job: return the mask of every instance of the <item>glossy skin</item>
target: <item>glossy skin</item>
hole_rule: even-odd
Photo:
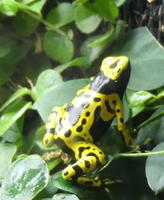
[[[64,107],[55,107],[49,117],[46,127],[46,133],[43,139],[43,143],[47,146],[49,146],[55,142],[65,151],[70,151],[75,159],[75,163],[65,168],[62,173],[63,178],[69,181],[75,182],[80,184],[92,186],[96,187],[113,183],[113,181],[106,181],[94,179],[83,175],[88,173],[105,164],[106,164],[106,157],[103,152],[95,143],[109,127],[114,117],[116,117],[118,130],[122,131],[125,142],[128,146],[132,145],[132,140],[124,123],[123,114],[123,108],[121,100],[126,89],[130,74],[130,64],[128,58],[124,56],[118,57],[108,57],[103,60],[100,71],[91,81],[87,86],[77,91],[77,94],[69,105],[65,105]]]

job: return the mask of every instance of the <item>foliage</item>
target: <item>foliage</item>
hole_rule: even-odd
[[[0,176],[1,182],[0,195],[2,200],[19,199],[49,200],[58,199],[127,199],[160,199],[164,191],[163,165],[164,153],[164,107],[163,103],[164,97],[164,81],[163,77],[164,71],[164,52],[162,47],[145,26],[126,31],[128,25],[119,16],[123,5],[130,2],[125,0],[81,0],[67,1],[25,0],[0,0],[0,9],[0,102],[1,106],[0,131]],[[77,90],[88,83],[87,74],[94,74],[98,71],[94,66],[99,66],[102,59],[109,55],[127,55],[130,59],[132,68],[130,80],[124,100],[126,121],[131,131],[135,133],[136,143],[142,145],[147,137],[152,139],[154,148],[147,153],[136,152],[129,153],[115,127],[115,122],[99,142],[109,158],[108,165],[96,173],[101,177],[116,179],[121,179],[124,183],[111,185],[108,190],[103,188],[93,189],[71,184],[62,179],[60,172],[56,172],[60,167],[60,162],[53,161],[45,163],[42,156],[46,151],[57,149],[56,144],[49,148],[45,148],[42,143],[42,139],[44,132],[44,125],[51,110],[55,106],[59,106],[70,102]],[[47,170],[53,168],[50,176]]]

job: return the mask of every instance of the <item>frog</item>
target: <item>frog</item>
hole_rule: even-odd
[[[94,187],[99,187],[114,183],[114,181],[109,179],[102,179],[89,177],[88,174],[101,167],[107,163],[107,157],[101,148],[97,144],[100,138],[103,134],[110,126],[114,118],[116,118],[118,131],[122,132],[122,135],[127,146],[133,145],[133,140],[124,121],[123,106],[122,100],[130,77],[131,68],[129,58],[126,56],[109,56],[104,58],[101,64],[99,72],[94,76],[86,86],[78,90],[75,96],[70,103],[63,106],[58,106],[53,108],[46,125],[46,132],[43,138],[43,144],[46,146],[50,146],[55,143],[65,152],[69,153],[73,158],[73,162],[67,166],[62,171],[62,176],[65,180],[82,185]]]

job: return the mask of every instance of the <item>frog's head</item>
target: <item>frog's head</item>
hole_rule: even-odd
[[[129,61],[128,57],[124,56],[121,56],[117,57],[106,57],[103,61],[101,66],[101,70],[104,74],[107,77],[112,80],[118,80],[121,76],[124,70],[125,71],[129,66]]]
[[[54,134],[50,133],[46,133],[44,137],[43,138],[43,142],[44,146],[48,147],[52,145],[53,143],[54,145],[55,139]]]

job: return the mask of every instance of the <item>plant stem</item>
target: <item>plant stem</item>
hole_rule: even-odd
[[[138,153],[120,153],[113,156],[112,156],[106,164],[106,165],[103,166],[99,171],[99,172],[106,168],[113,160],[118,158],[121,157],[146,157],[151,156],[164,155],[164,150],[160,151],[152,152]]]
[[[122,153],[118,154],[115,156],[113,156],[117,158],[120,157],[145,157],[149,156],[160,155],[164,154],[164,150],[160,151],[152,152],[138,153]]]

